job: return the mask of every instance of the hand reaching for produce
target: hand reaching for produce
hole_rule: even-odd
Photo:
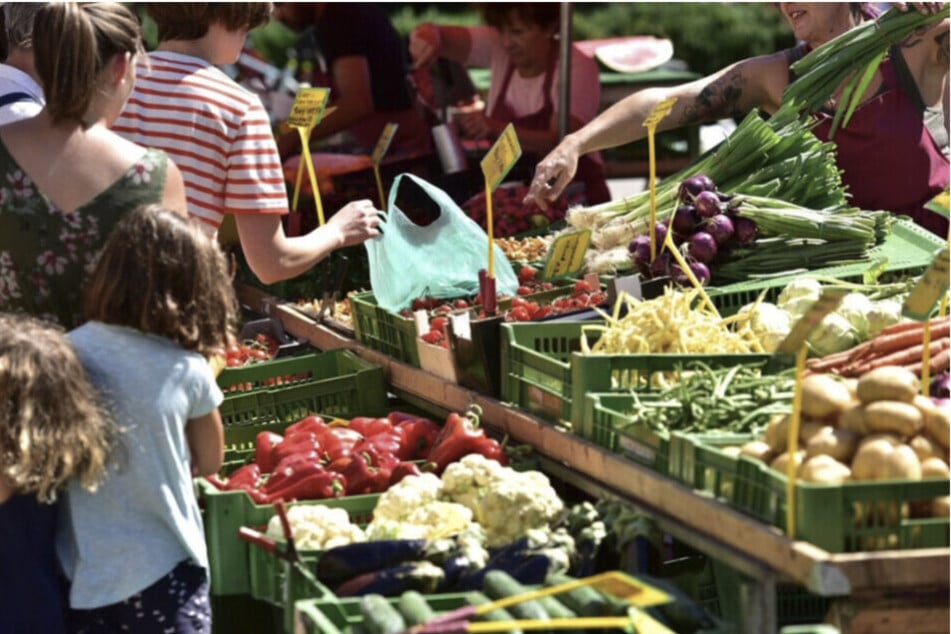
[[[422,67],[427,67],[434,63],[438,57],[441,43],[441,38],[439,27],[431,23],[423,23],[413,29],[410,35],[409,42],[409,51],[413,61],[413,68],[418,69]]]
[[[533,203],[546,210],[549,204],[558,198],[574,177],[577,168],[579,157],[578,148],[569,135],[538,164],[528,193],[522,203],[526,205]]]
[[[337,230],[340,234],[340,247],[358,245],[366,240],[381,235],[381,225],[383,221],[383,212],[375,208],[373,204],[367,199],[362,199],[347,204],[328,220],[327,225]]]

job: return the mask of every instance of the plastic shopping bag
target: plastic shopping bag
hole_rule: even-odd
[[[368,253],[371,286],[378,305],[393,312],[408,308],[414,298],[426,296],[442,299],[475,296],[479,291],[478,270],[488,268],[488,236],[480,226],[466,215],[447,193],[423,179],[404,172],[397,176],[390,189],[386,221],[382,225],[383,235],[364,243]],[[494,244],[494,269],[497,293],[514,295],[518,287],[517,276],[502,250]]]

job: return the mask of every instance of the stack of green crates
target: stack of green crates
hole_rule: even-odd
[[[384,411],[388,400],[382,367],[368,362],[345,350],[334,350],[225,370],[219,375],[218,383],[227,393],[220,409],[225,428],[226,469],[231,470],[240,464],[253,449],[254,437],[263,430],[282,431],[284,427],[308,415],[316,413],[328,418],[335,417],[347,418],[357,415],[375,415]],[[211,588],[214,595],[246,594],[250,591],[249,544],[237,537],[239,527],[265,524],[273,514],[273,505],[256,505],[244,491],[220,491],[204,479],[197,479],[199,504],[203,507],[206,540],[211,568]],[[321,501],[330,505],[343,505],[342,499]],[[374,505],[377,496],[364,496],[373,499]]]

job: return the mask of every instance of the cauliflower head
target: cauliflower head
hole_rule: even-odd
[[[443,481],[437,476],[431,473],[424,473],[417,476],[407,476],[381,494],[373,513],[373,520],[392,520],[398,522],[404,521],[417,509],[425,506],[437,500],[442,494],[444,487]]]
[[[347,511],[341,508],[332,508],[321,504],[293,506],[286,510],[296,548],[303,550],[323,550],[356,542],[365,541],[367,537],[362,529],[351,522]],[[283,542],[284,536],[279,517],[275,515],[269,519],[266,535]]]
[[[504,480],[511,469],[504,467],[494,460],[486,458],[480,454],[469,454],[458,461],[447,466],[442,475],[442,495],[443,499],[461,504],[470,509],[473,513],[478,514],[482,496],[487,489],[493,486],[498,481]]]
[[[510,543],[531,529],[548,528],[564,507],[563,503],[544,474],[536,471],[519,472],[509,469],[511,473],[505,480],[499,481],[485,491],[477,516],[480,523],[486,529],[486,543],[488,547],[498,546]]]

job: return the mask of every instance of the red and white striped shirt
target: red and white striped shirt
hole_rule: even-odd
[[[121,115],[112,128],[115,132],[140,145],[162,149],[171,157],[182,173],[186,189],[188,212],[201,220],[209,233],[214,235],[226,214],[288,213],[288,202],[279,155],[266,112],[257,96],[239,85],[214,66],[202,59],[166,51],[155,51],[138,65],[135,87]]]

